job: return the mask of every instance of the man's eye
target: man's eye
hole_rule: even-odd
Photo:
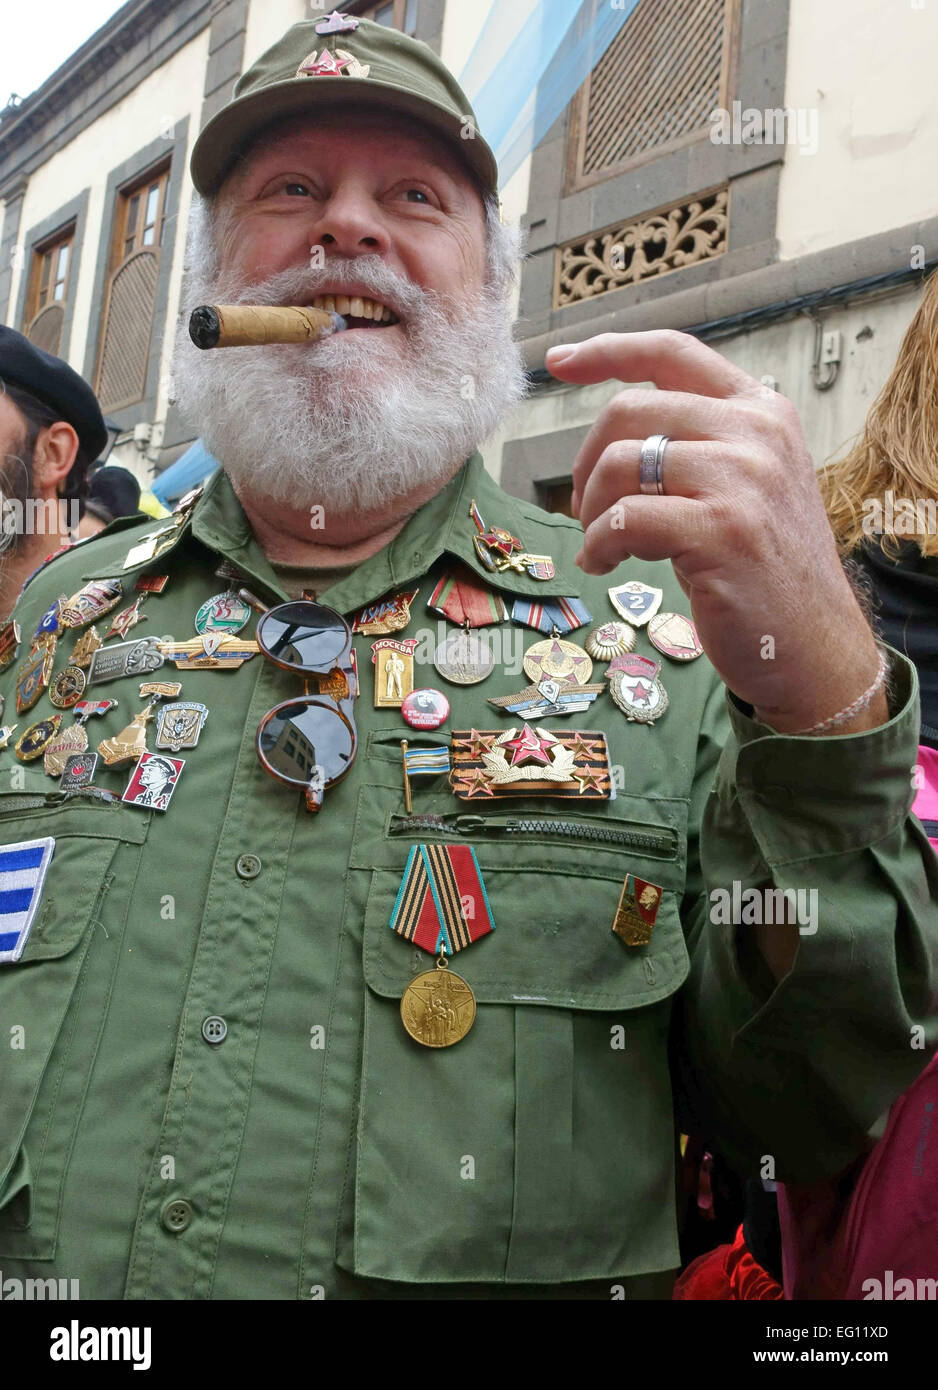
[[[285,185],[284,191],[291,196],[309,196],[310,191],[307,185],[297,182],[290,182]]]
[[[428,205],[430,200],[424,191],[418,188],[408,188],[405,193],[405,197],[410,201],[422,201]]]

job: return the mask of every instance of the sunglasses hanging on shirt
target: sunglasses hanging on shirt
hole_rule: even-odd
[[[257,622],[256,641],[263,655],[281,669],[304,677],[305,694],[281,703],[267,713],[257,729],[256,746],[258,757],[267,774],[286,785],[304,789],[307,811],[319,812],[325,791],[346,777],[355,759],[358,743],[353,707],[357,679],[351,657],[352,634],[348,623],[337,611],[306,599],[280,604],[267,611]]]

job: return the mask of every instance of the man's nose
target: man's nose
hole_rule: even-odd
[[[323,206],[314,226],[311,245],[320,244],[341,255],[352,256],[363,254],[386,254],[390,249],[390,237],[380,213],[373,200],[361,193],[350,190],[339,190],[331,196]]]

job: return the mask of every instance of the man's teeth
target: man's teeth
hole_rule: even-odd
[[[367,298],[355,296],[338,295],[321,295],[314,298],[311,306],[355,318],[362,318],[379,323],[394,323],[398,321],[393,311],[377,301]]]

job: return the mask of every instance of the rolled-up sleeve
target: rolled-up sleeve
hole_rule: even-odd
[[[675,1013],[673,1063],[682,1124],[699,1128],[743,1168],[764,1170],[769,1156],[779,1180],[808,1180],[836,1172],[857,1157],[874,1122],[921,1071],[938,1045],[938,861],[919,822],[910,815],[920,726],[915,667],[889,647],[890,719],[878,729],[820,739],[778,734],[751,719],[721,686],[706,708],[693,798],[688,883],[683,912],[692,968]],[[747,915],[774,910],[765,889],[787,890],[799,913],[799,942],[792,970],[778,983],[747,940]]]

